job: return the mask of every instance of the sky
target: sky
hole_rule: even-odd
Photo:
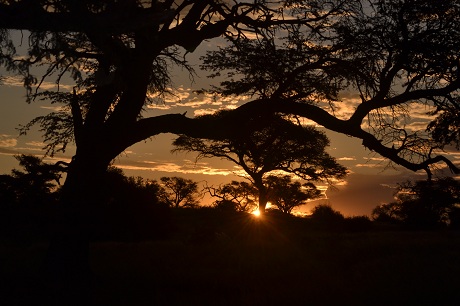
[[[415,173],[400,167],[388,167],[388,161],[364,148],[359,140],[335,132],[325,131],[331,142],[328,152],[349,169],[349,174],[344,180],[331,187],[318,184],[326,192],[321,200],[313,201],[302,207],[299,211],[307,213],[318,203],[327,203],[346,216],[370,215],[373,208],[383,203],[391,202],[397,184],[412,179],[424,179],[426,175],[422,172]],[[171,153],[171,142],[177,136],[170,134],[162,134],[139,143],[129,148],[114,161],[114,165],[123,169],[127,176],[139,176],[150,179],[158,179],[163,176],[179,176],[195,180],[202,186],[206,184],[215,186],[235,180],[243,180],[241,170],[231,163],[217,158],[196,160],[196,153]],[[55,106],[42,101],[36,101],[31,104],[25,103],[25,90],[16,77],[6,77],[0,87],[0,174],[7,174],[14,168],[18,168],[18,163],[13,156],[17,154],[32,154],[43,157],[43,140],[37,128],[25,136],[18,137],[18,125],[27,123],[37,116],[49,113]],[[144,116],[153,116],[168,113],[186,113],[189,117],[214,112],[220,109],[232,109],[243,103],[248,97],[217,99],[209,95],[193,93],[196,89],[209,88],[211,80],[206,78],[207,72],[200,72],[196,66],[198,74],[192,82],[187,73],[179,70],[173,72],[174,89],[175,95],[165,99],[164,103],[150,105]],[[426,108],[419,108],[412,112],[408,128],[419,129],[428,118]],[[190,63],[198,63],[199,56],[216,45],[216,39],[212,42],[205,42],[189,57]],[[55,162],[59,160],[69,161],[76,148],[71,144],[65,153],[45,158],[45,162]],[[346,117],[353,109],[354,93],[349,93],[343,100],[341,114]],[[460,155],[457,151],[450,155],[452,160],[458,164]],[[55,84],[45,82],[43,86],[53,88]],[[204,198],[202,203],[209,204],[212,199]],[[66,90],[66,84],[62,84],[61,90]]]

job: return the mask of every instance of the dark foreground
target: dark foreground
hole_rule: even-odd
[[[303,225],[299,220],[268,218],[259,221],[252,217],[235,217],[223,220],[213,215],[197,216],[181,214],[175,216],[175,228],[167,238],[147,241],[95,241],[91,243],[91,261],[93,272],[92,303],[96,305],[458,305],[460,298],[460,233],[452,231],[434,231],[430,232],[389,230],[346,231],[318,229]],[[0,243],[0,305],[43,305],[49,290],[41,280],[40,267],[47,250],[47,241],[13,242]]]

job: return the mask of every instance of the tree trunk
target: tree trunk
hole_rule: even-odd
[[[257,186],[257,187],[259,191],[259,205],[258,209],[261,215],[265,213],[266,206],[268,202],[268,196],[266,188],[262,185]]]
[[[62,189],[61,199],[57,211],[57,221],[44,264],[44,271],[45,281],[49,292],[50,304],[63,305],[89,305],[91,297],[92,277],[89,258],[89,240],[95,224],[95,214],[103,199],[99,196],[98,187],[103,180],[109,161],[100,158],[96,155],[102,155],[95,152],[92,156],[82,156],[77,153],[70,165],[65,183]]]

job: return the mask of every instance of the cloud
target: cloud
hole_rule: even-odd
[[[145,171],[164,172],[169,173],[192,174],[217,175],[221,175],[225,176],[234,174],[236,172],[228,169],[212,167],[208,163],[200,162],[202,163],[194,162],[189,160],[177,161],[165,161],[161,162],[145,161],[128,161],[124,160],[119,162],[116,166],[123,169],[128,170]]]
[[[17,87],[23,87],[24,85],[22,78],[18,76],[4,76],[3,78],[2,76],[1,84],[6,86]]]
[[[370,163],[358,163],[360,164],[356,164],[355,167],[362,168],[384,168],[384,166],[380,164]]]
[[[2,78],[1,83],[3,85],[14,87],[23,87],[24,85],[23,79],[19,76],[6,76]],[[59,88],[60,90],[64,89],[65,90],[73,90],[71,89],[75,86],[74,85],[64,84],[58,84],[51,82],[50,82],[45,81],[40,84],[40,89],[45,90],[49,90],[53,89],[57,90]]]
[[[219,96],[209,93],[199,93],[191,89],[181,86],[175,89],[170,89],[172,93],[164,98],[156,97],[151,97],[152,99],[156,99],[157,103],[148,105],[147,108],[153,110],[170,110],[176,108],[189,108],[194,109],[194,116],[213,113],[222,109],[233,109],[247,101],[250,98],[246,96],[232,97],[225,97]]]
[[[336,159],[339,161],[353,161],[358,160],[354,157],[341,157]]]
[[[17,139],[15,138],[13,138],[9,135],[0,134],[0,147],[7,148],[11,148],[16,146],[17,144]]]
[[[27,142],[26,145],[34,147],[38,147],[43,148],[45,145],[45,143],[37,141],[30,141],[32,142]]]
[[[208,108],[204,109],[200,109],[196,110],[193,112],[194,116],[198,116],[214,114],[216,111],[216,109],[212,108]]]
[[[42,109],[50,110],[54,112],[58,112],[66,110],[66,108],[62,106],[56,106],[52,105],[50,106],[40,106],[41,110]]]

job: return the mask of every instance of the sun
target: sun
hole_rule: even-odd
[[[261,216],[260,215],[260,211],[257,209],[253,211],[252,214],[257,217]]]

